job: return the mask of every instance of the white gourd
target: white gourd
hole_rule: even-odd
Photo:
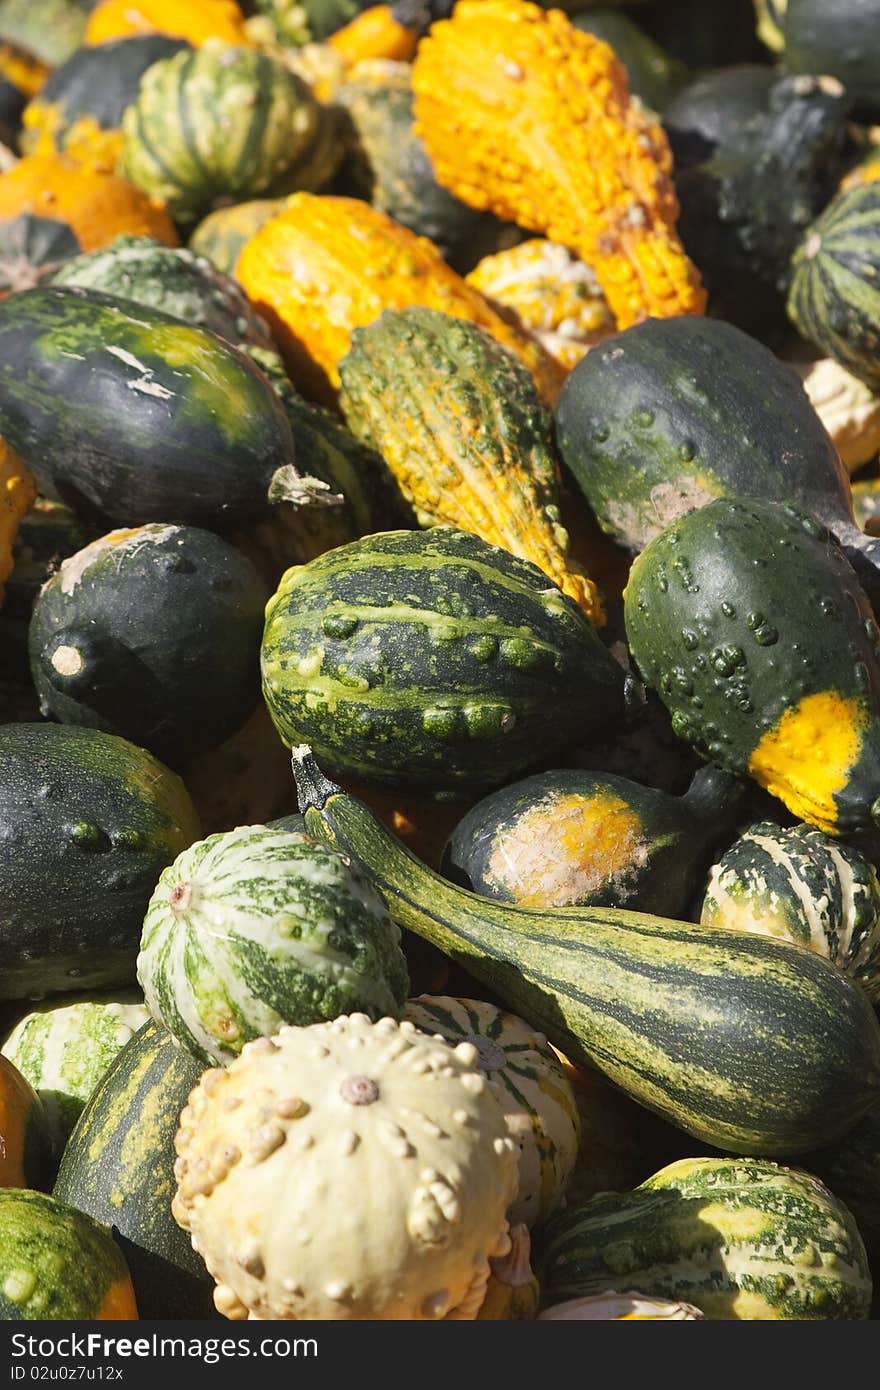
[[[546,1309],[538,1315],[538,1320],[703,1320],[705,1316],[700,1309],[690,1304],[649,1297],[635,1292],[619,1293],[611,1291],[602,1294],[570,1300]]]

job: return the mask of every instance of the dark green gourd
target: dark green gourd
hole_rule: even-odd
[[[292,754],[300,804],[308,831],[354,857],[380,892],[398,924],[435,945],[489,988],[500,1002],[538,1028],[570,1059],[598,1068],[635,1099],[692,1136],[727,1151],[783,1156],[829,1143],[852,1127],[880,1098],[880,1024],[863,990],[827,961],[799,947],[767,938],[611,908],[534,909],[479,897],[433,873],[384,828],[366,805],[326,781],[307,747]]]
[[[880,11],[875,0],[788,0],[784,23],[785,48],[782,57],[783,66],[792,73],[828,73],[841,81],[855,100],[857,118],[864,121],[875,120],[880,116]]]
[[[708,318],[648,319],[592,349],[567,379],[555,411],[556,438],[562,456],[603,529],[628,548],[637,552],[684,514],[720,496],[746,496],[793,503],[836,533],[870,595],[880,594],[880,545],[860,531],[853,520],[848,478],[834,446],[795,373],[764,346],[731,324]]]
[[[624,706],[624,674],[577,605],[557,589],[537,567],[454,527],[436,527],[429,531],[387,532],[352,542],[288,572],[268,607],[262,654],[264,696],[279,734],[288,745],[310,740],[328,766],[344,775],[437,795],[479,793],[556,756],[565,747],[620,719]]]
[[[880,816],[880,635],[869,604],[843,551],[817,522],[789,506],[750,499],[721,498],[671,524],[634,562],[625,593],[625,622],[632,656],[646,683],[657,690],[671,714],[674,731],[708,758],[734,772],[748,773],[802,819],[834,835],[869,828]]]
[[[678,798],[620,777],[567,769],[539,774],[496,791],[473,807],[456,826],[447,845],[441,869],[448,878],[482,895],[538,908],[595,904],[630,908],[671,917],[686,915],[707,865],[711,849],[732,825],[748,788],[731,775],[714,767],[699,768],[687,793]]]

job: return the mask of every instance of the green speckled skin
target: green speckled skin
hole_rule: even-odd
[[[822,1184],[809,1174],[758,1160],[684,1159],[653,1175],[632,1192],[603,1192],[584,1205],[557,1215],[547,1226],[538,1264],[544,1306],[620,1288],[691,1302],[712,1319],[803,1320],[860,1319],[868,1317],[872,1284],[863,1243],[850,1211]]]
[[[65,1150],[54,1191],[55,1198],[78,1208],[98,1221],[111,1225],[129,1266],[141,1318],[208,1318],[216,1316],[212,1300],[214,1283],[187,1236],[170,1215],[176,1184],[173,1173],[174,1139],[181,1112],[204,1067],[174,1043],[164,1029],[151,1020],[142,1027],[117,1056],[82,1113]]]
[[[364,804],[326,781],[308,750],[297,749],[293,758],[300,806],[309,832],[358,859],[399,925],[436,946],[490,988],[499,1001],[539,1029],[570,1059],[599,1069],[632,1098],[691,1135],[726,1151],[781,1156],[832,1143],[880,1099],[880,1024],[864,992],[828,962],[801,948],[760,937],[611,908],[531,909],[481,898],[449,883],[406,850]]]
[[[210,261],[185,248],[170,248],[149,237],[119,236],[109,246],[69,260],[52,278],[53,285],[75,286],[116,296],[175,317],[192,326],[209,330],[234,345],[247,341],[264,348],[271,348],[271,335],[263,319],[254,311],[238,283],[212,265]]]
[[[839,192],[816,221],[808,229],[792,261],[792,277],[788,300],[788,314],[802,335],[875,390],[880,384],[880,255],[877,232],[880,225],[880,182],[868,182]]]
[[[872,825],[872,806],[880,793],[880,637],[870,606],[843,551],[820,525],[792,507],[755,500],[724,498],[690,514],[667,529],[633,563],[625,593],[625,622],[631,653],[646,683],[658,691],[671,715],[674,731],[709,759],[734,772],[744,773],[761,738],[777,727],[783,715],[811,695],[829,691],[864,708],[861,750],[845,784],[835,793],[836,831],[843,833]]]
[[[0,1320],[90,1320],[96,1318],[111,1284],[128,1280],[125,1262],[107,1227],[54,1198],[29,1189],[0,1189],[0,1229],[4,1235],[0,1247]]]
[[[169,315],[110,296],[77,288],[43,287],[0,299],[0,431],[32,472],[40,490],[86,512],[127,527],[150,521],[184,521],[214,529],[264,514],[268,508],[268,487],[275,469],[294,462],[294,443],[283,407],[262,373],[247,356],[205,330],[180,323]]]
[[[195,809],[181,780],[148,753],[118,738],[90,729],[51,724],[0,725],[0,994],[0,998],[27,999],[51,993],[132,983],[143,914],[160,871],[200,833]]]
[[[264,696],[279,734],[289,745],[310,741],[328,767],[375,783],[423,789],[427,795],[484,790],[560,753],[568,745],[623,716],[624,675],[581,610],[532,565],[453,527],[436,527],[427,532],[391,532],[363,538],[288,572],[268,608],[262,655]]]

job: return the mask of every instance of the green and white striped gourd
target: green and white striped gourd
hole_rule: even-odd
[[[523,1222],[530,1228],[541,1224],[560,1203],[577,1157],[580,1134],[580,1118],[572,1088],[559,1059],[544,1037],[522,1019],[485,1001],[423,994],[407,1002],[403,1015],[421,1030],[439,1036],[452,1045],[467,1041],[476,1048],[480,1066],[504,1111],[508,1131],[518,1148],[519,1186],[516,1199],[508,1214],[511,1224]]]
[[[851,1213],[818,1179],[809,1174],[756,1158],[685,1158],[664,1167],[631,1192],[603,1192],[581,1207],[560,1212],[548,1226],[538,1268],[544,1305],[623,1288],[694,1304],[710,1319],[766,1320],[859,1319],[868,1317],[872,1285],[864,1245]]]
[[[249,825],[196,842],[164,871],[152,896],[144,922],[137,974],[151,1013],[182,1046],[204,1061],[230,1061],[253,1038],[275,1034],[285,1024],[310,1025],[356,1010],[374,1017],[398,1015],[409,985],[399,934],[380,898],[346,857],[304,835]]]
[[[47,1000],[20,1019],[3,1043],[2,1053],[19,1069],[42,1098],[55,1152],[60,1155],[80,1114],[95,1089],[122,1048],[150,1016],[138,991],[133,990],[113,995],[94,994]]]
[[[786,829],[769,822],[758,822],[743,832],[712,868],[699,920],[710,928],[728,927],[793,941],[827,957],[862,985],[871,997],[880,1002],[880,881],[873,865],[858,850],[803,823]]]

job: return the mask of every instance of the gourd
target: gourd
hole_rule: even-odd
[[[414,26],[409,11],[419,8],[404,1],[397,4],[373,4],[364,9],[345,25],[329,36],[328,43],[343,59],[347,66],[366,61],[398,61],[409,63],[415,54],[422,26]]]
[[[88,994],[54,999],[36,1007],[20,1018],[3,1043],[2,1055],[17,1067],[40,1096],[53,1149],[60,1157],[83,1108],[122,1047],[148,1019],[148,1013],[137,990],[113,995]]]
[[[560,523],[560,468],[553,451],[551,417],[543,408],[530,375],[489,334],[469,322],[416,306],[402,311],[386,310],[375,323],[353,332],[351,348],[339,364],[341,413],[355,436],[382,456],[421,526],[454,525],[539,566],[599,626],[605,619],[597,586],[568,558],[569,536]]]
[[[619,1293],[609,1292],[565,1301],[547,1308],[538,1314],[537,1320],[700,1320],[706,1317],[695,1305],[650,1297],[634,1292]]]
[[[216,1318],[213,1302],[213,1279],[170,1212],[174,1190],[174,1139],[187,1098],[202,1075],[203,1067],[155,1021],[146,1021],[116,1056],[81,1113],[62,1156],[53,1196],[111,1229],[129,1269],[142,1319]]]
[[[721,153],[755,117],[767,112],[770,96],[779,75],[767,63],[731,63],[698,73],[676,94],[663,114],[663,124],[672,150],[676,172]]]
[[[223,1071],[208,1071],[190,1096],[177,1137],[175,1218],[186,1228],[218,1284],[214,1302],[227,1317],[401,1320],[474,1319],[484,1295],[492,1256],[503,1256],[511,1246],[505,1213],[516,1186],[516,1160],[500,1106],[477,1067],[477,1049],[465,1042],[454,1049],[422,1034],[411,1024],[354,1014],[308,1028],[287,1028],[275,1038],[255,1040]]]
[[[497,1257],[490,1260],[491,1272],[484,1299],[477,1314],[477,1320],[531,1320],[535,1318],[539,1302],[540,1290],[530,1263],[531,1245],[528,1226],[521,1221],[510,1228],[511,1249],[506,1256]]]
[[[42,590],[34,606],[29,635],[31,670],[43,713],[67,724],[82,724],[124,737],[174,765],[200,750],[221,744],[240,727],[259,701],[259,652],[267,590],[251,561],[219,537],[198,528],[154,524],[110,533],[64,561]]]
[[[52,273],[71,256],[109,244],[118,234],[151,235],[169,246],[177,245],[177,233],[164,207],[100,165],[78,163],[58,154],[25,158],[0,175],[0,291],[25,290]]]
[[[880,884],[875,868],[858,850],[805,825],[783,828],[764,821],[752,825],[731,845],[711,869],[699,920],[708,926],[758,932],[797,943],[826,956],[860,983],[872,999],[880,1000]]]
[[[300,187],[321,187],[332,175],[342,154],[326,130],[331,114],[317,104],[305,83],[278,60],[255,49],[234,47],[208,39],[201,47],[153,64],[142,79],[137,97],[124,113],[121,173],[151,196],[163,198],[178,224],[192,224],[223,203],[262,196],[273,197]]]
[[[75,286],[116,296],[179,318],[191,326],[207,329],[237,347],[249,342],[260,348],[271,349],[271,340],[266,324],[253,310],[237,282],[190,249],[165,247],[150,237],[119,236],[107,247],[70,259],[51,278],[51,283],[63,286]]]
[[[44,1104],[28,1079],[7,1055],[0,1055],[0,1191],[9,1188],[46,1188],[52,1183],[53,1149],[49,1120]]]
[[[874,181],[855,185],[836,193],[817,220],[811,224],[793,257],[791,284],[787,303],[789,316],[803,335],[871,388],[880,387],[880,368],[877,364],[880,330],[878,326],[880,295],[874,283],[880,265],[872,230],[880,221],[880,183]]]
[[[507,1215],[514,1229],[519,1222],[528,1228],[540,1226],[563,1200],[577,1154],[580,1135],[580,1120],[571,1086],[559,1059],[544,1037],[522,1019],[481,1000],[423,994],[407,1002],[402,1016],[425,1033],[439,1036],[452,1046],[466,1041],[477,1049],[477,1063],[504,1112],[508,1132],[515,1144],[518,1157],[518,1191]],[[520,1287],[526,1280],[507,1280],[508,1287]],[[528,1238],[525,1243],[524,1262],[528,1267]],[[523,1261],[514,1257],[515,1268]]]
[[[845,467],[851,476],[874,458],[880,449],[880,398],[861,381],[831,357],[803,363],[791,363],[800,375],[809,399],[829,434]]]
[[[321,403],[334,405],[340,381],[338,365],[350,348],[352,330],[373,323],[384,310],[420,305],[466,320],[488,330],[499,343],[519,357],[532,374],[543,400],[554,402],[562,382],[562,372],[536,341],[509,323],[445,263],[436,247],[361,200],[299,193],[290,197],[283,212],[266,222],[239,254],[236,274],[255,307],[267,318],[295,384]],[[336,292],[328,298],[325,285],[334,284]]]
[[[366,806],[326,781],[308,748],[297,748],[293,756],[299,803],[309,833],[357,859],[399,925],[438,947],[490,989],[501,1004],[527,1019],[573,1062],[596,1067],[629,1095],[692,1136],[726,1150],[777,1155],[807,1151],[845,1133],[880,1097],[880,1026],[864,991],[815,953],[767,938],[606,908],[531,909],[477,897],[434,874],[383,828]]]
[[[575,15],[572,22],[577,29],[590,34],[608,44],[626,68],[631,96],[635,96],[647,107],[661,114],[687,78],[687,68],[681,61],[671,57],[628,15],[613,9],[600,8]]]
[[[465,279],[500,309],[513,313],[525,329],[533,333],[551,355],[567,370],[571,370],[593,346],[615,332],[615,325],[593,270],[557,243],[539,239],[530,239],[481,259]]]
[[[51,70],[29,51],[14,44],[0,41],[0,140],[8,147],[17,148],[21,129],[21,119],[24,108],[44,84]]]
[[[872,1285],[864,1247],[851,1213],[816,1177],[761,1159],[686,1158],[661,1169],[630,1193],[601,1193],[584,1206],[559,1214],[547,1228],[538,1267],[545,1304],[606,1292],[622,1284],[654,1297],[682,1300],[697,1306],[707,1318],[761,1320],[857,1319],[868,1317]]]
[[[248,200],[217,209],[199,221],[189,237],[188,246],[191,251],[210,260],[219,271],[231,276],[235,274],[239,254],[243,246],[269,218],[280,212],[285,202],[284,198]]]
[[[788,0],[754,0],[757,20],[757,33],[762,42],[774,52],[779,53],[785,46],[785,17]]]
[[[132,984],[142,917],[161,870],[200,833],[195,810],[181,780],[143,749],[96,730],[52,724],[16,723],[0,726],[0,870],[4,887],[0,912],[0,999],[32,999],[55,993]]]
[[[130,1320],[138,1317],[133,1288],[125,1262],[106,1226],[42,1193],[25,1189],[0,1189],[0,1224],[4,1237],[0,1251],[0,1320]]]
[[[748,773],[799,818],[835,836],[870,827],[880,812],[880,638],[870,605],[840,547],[818,523],[792,507],[750,499],[721,498],[673,523],[634,562],[624,596],[626,629],[632,656],[646,683],[658,691],[672,717],[673,730],[703,756],[738,774]]]
[[[82,42],[87,20],[88,0],[4,0],[0,13],[0,40],[17,44],[51,68],[62,64]]]
[[[319,756],[345,776],[438,797],[482,792],[553,756],[591,729],[612,726],[624,713],[624,675],[581,610],[532,565],[453,527],[437,527],[427,532],[399,531],[364,537],[288,572],[268,606],[262,652],[263,695],[280,736],[289,745],[313,739]]]
[[[742,783],[713,767],[698,770],[687,793],[679,798],[618,777],[568,769],[538,774],[495,791],[470,809],[456,827],[448,841],[441,869],[451,880],[481,895],[536,908],[596,905],[632,908],[669,917],[686,915],[714,846],[735,820],[743,795]]]
[[[875,59],[880,43],[880,14],[872,0],[835,0],[835,5],[828,5],[819,0],[788,0],[784,21],[785,44],[782,60],[787,71],[798,73],[826,72],[840,80],[855,101],[857,118],[874,120],[880,112],[880,86]]]
[[[569,376],[555,411],[555,437],[561,456],[602,527],[620,544],[638,552],[685,513],[722,496],[749,496],[779,503],[792,502],[834,532],[872,597],[880,588],[877,546],[854,525],[848,478],[832,441],[793,371],[764,346],[731,324],[710,318],[683,318],[667,321],[649,320],[594,348]]]
[[[40,492],[70,503],[78,512],[126,527],[170,519],[219,529],[233,521],[241,526],[269,511],[269,494],[307,500],[309,493],[294,466],[294,447],[286,412],[268,380],[249,357],[206,330],[187,325],[159,311],[81,288],[48,286],[0,299],[0,432],[32,471]]]
[[[21,523],[30,510],[36,498],[36,488],[32,477],[21,461],[4,439],[0,439],[0,605],[5,597],[4,585],[11,575],[14,567],[14,545]]]
[[[186,40],[190,44],[198,46],[211,39],[239,45],[249,43],[243,15],[235,0],[153,0],[99,0],[92,10],[86,27],[84,40],[86,44],[102,45],[109,41],[128,36],[159,33]]]
[[[674,228],[678,209],[671,178],[672,160],[663,130],[629,98],[626,70],[606,44],[576,29],[559,10],[546,11],[518,0],[460,0],[451,19],[439,21],[419,46],[413,67],[417,134],[424,140],[440,183],[466,202],[567,246],[592,267],[620,329],[645,317],[703,312],[705,300],[698,273],[685,254]]]
[[[253,825],[214,835],[189,846],[160,876],[144,918],[137,974],[151,1013],[181,1045],[203,1062],[223,1062],[238,1055],[250,1039],[277,1033],[283,1024],[311,1025],[356,1010],[378,1017],[397,1014],[410,985],[397,928],[358,870],[326,845],[314,843],[307,835]]]
[[[116,166],[122,145],[121,123],[124,110],[136,98],[141,77],[152,64],[190,47],[185,42],[159,34],[146,35],[119,39],[98,47],[82,46],[51,74],[45,84],[24,109],[20,148],[24,155],[50,155],[58,151],[76,160],[102,163],[112,171]]]

